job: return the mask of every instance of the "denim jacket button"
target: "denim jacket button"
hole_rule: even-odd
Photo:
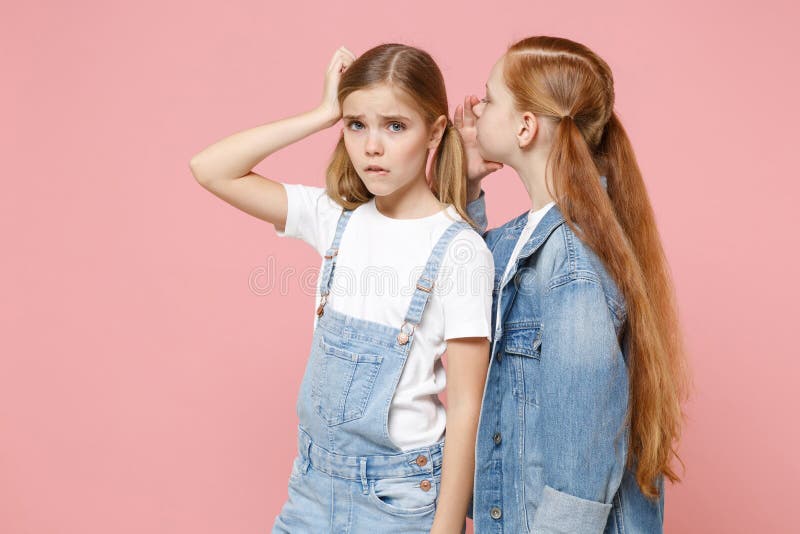
[[[421,455],[417,457],[416,462],[418,466],[423,467],[427,464],[427,457]]]
[[[424,480],[420,482],[420,487],[423,491],[428,492],[431,488],[431,482],[428,480]]]
[[[498,445],[501,443],[502,439],[501,433],[499,432],[498,432],[493,435],[493,440],[496,445]]]
[[[493,519],[497,520],[501,518],[502,514],[501,508],[497,507],[492,507],[490,511],[490,515]]]

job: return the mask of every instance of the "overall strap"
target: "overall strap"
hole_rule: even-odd
[[[422,273],[417,282],[404,322],[397,337],[398,344],[403,345],[407,343],[415,328],[420,323],[425,308],[434,286],[443,259],[450,243],[457,233],[466,228],[471,228],[465,221],[454,221],[445,231],[439,239],[433,249]]]
[[[324,256],[322,272],[322,278],[320,284],[320,291],[321,299],[319,307],[317,309],[317,316],[321,316],[324,312],[324,308],[331,287],[334,268],[342,235],[354,210],[343,210],[337,222],[337,226],[333,240],[330,246]]]

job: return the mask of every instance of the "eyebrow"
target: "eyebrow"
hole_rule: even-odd
[[[386,120],[397,120],[402,121],[411,122],[410,118],[400,115],[380,115],[379,118]],[[342,118],[346,120],[352,119],[361,120],[366,117],[362,114],[360,115],[346,115]]]

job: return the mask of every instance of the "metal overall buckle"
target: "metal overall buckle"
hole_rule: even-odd
[[[400,345],[405,345],[409,340],[410,336],[414,334],[415,325],[406,321],[405,320],[400,328],[400,332],[397,336],[397,340]],[[406,331],[404,329],[407,325],[411,328]]]

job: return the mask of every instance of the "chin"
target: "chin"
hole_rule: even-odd
[[[393,184],[381,183],[371,183],[364,181],[365,185],[368,191],[374,196],[379,197],[387,196],[395,192],[397,189]]]
[[[505,164],[506,163],[502,160],[505,159],[501,156],[493,154],[492,152],[484,148],[479,146],[478,152],[483,159],[487,161],[491,161]]]
[[[385,180],[369,177],[365,178],[360,176],[362,182],[370,193],[376,196],[386,196],[396,191],[398,187],[394,180]]]
[[[477,144],[478,153],[484,160],[493,161],[490,157],[490,151],[487,150],[485,146],[481,143],[479,139],[478,140],[478,146]]]

